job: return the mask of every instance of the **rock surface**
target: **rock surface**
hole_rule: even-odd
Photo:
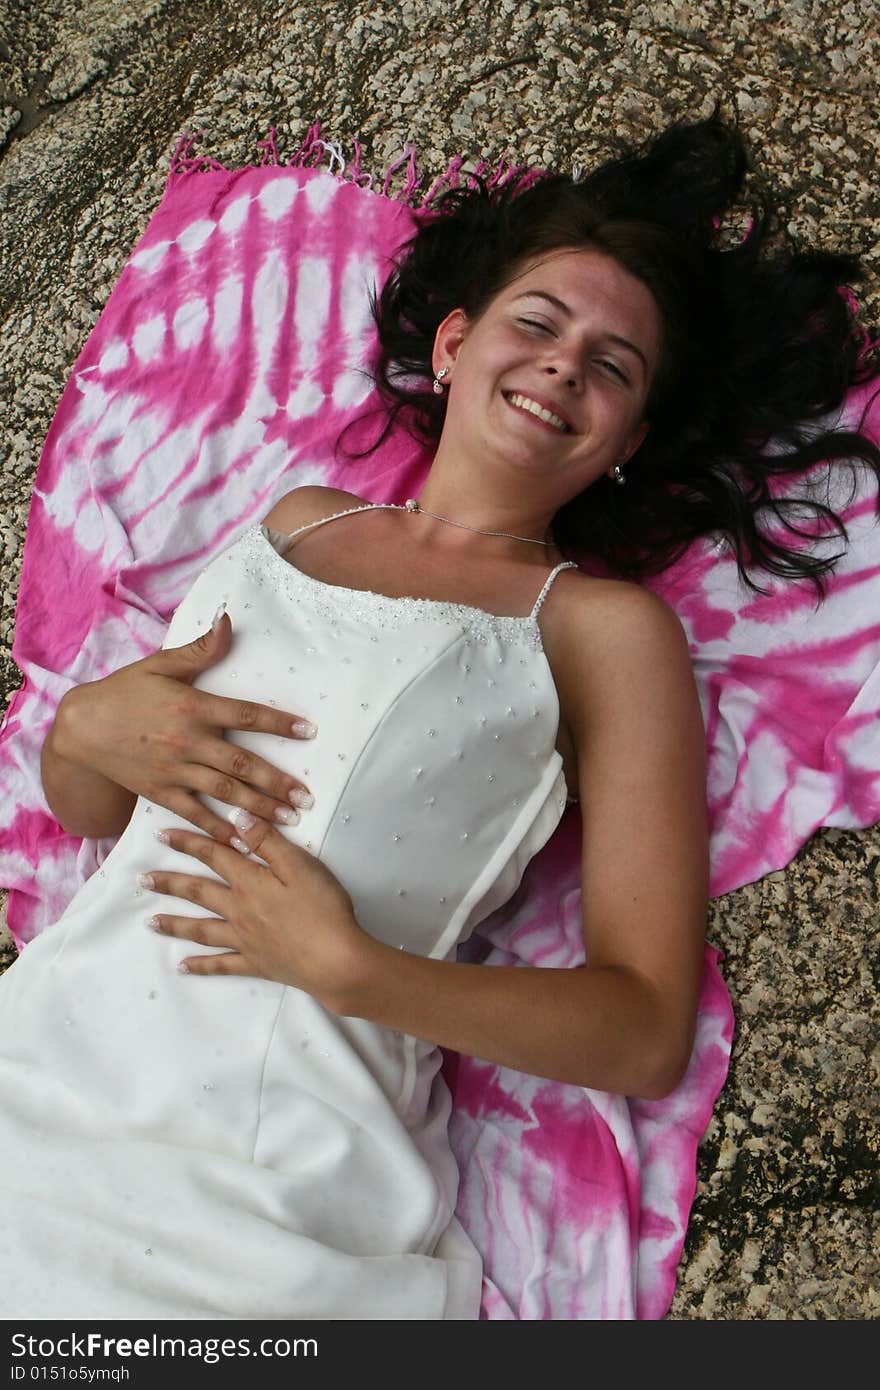
[[[255,160],[258,140],[273,126],[284,159],[318,116],[329,139],[363,142],[365,167],[380,170],[412,139],[427,170],[439,173],[452,155],[498,157],[506,151],[564,169],[613,152],[621,139],[644,136],[673,118],[706,115],[719,99],[725,116],[737,116],[765,171],[786,194],[788,227],[805,244],[859,251],[876,276],[880,255],[877,184],[880,51],[875,0],[697,0],[680,3],[472,0],[466,5],[429,0],[331,0],[327,3],[249,0],[43,0],[39,6],[0,8],[0,556],[0,692],[4,706],[21,680],[10,651],[22,544],[38,456],[67,376],[133,245],[161,197],[169,157],[183,130],[205,130],[199,149],[230,166]],[[701,1150],[693,1215],[671,1319],[863,1319],[880,1314],[878,1187],[880,1045],[876,911],[880,832],[820,833],[786,870],[713,902],[709,938],[722,948],[739,1023],[732,1069]],[[874,277],[861,294],[876,319],[880,302]],[[0,931],[0,968],[14,958]]]

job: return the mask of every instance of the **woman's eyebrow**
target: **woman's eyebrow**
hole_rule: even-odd
[[[531,297],[536,297],[544,299],[567,316],[571,318],[571,310],[563,301],[548,292],[540,290],[529,290],[515,297],[516,300]],[[639,358],[646,373],[647,371],[647,360],[641,349],[631,341],[611,332],[606,332],[603,336],[617,345],[632,352]]]

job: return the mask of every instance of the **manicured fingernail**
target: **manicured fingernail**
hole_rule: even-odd
[[[226,604],[224,601],[220,606],[215,613],[211,624],[212,630],[216,630],[226,610]]]
[[[243,841],[236,837],[230,841],[232,846],[241,853],[246,855],[250,854],[250,847]]]
[[[139,873],[136,878],[137,883],[141,888],[148,889],[154,888],[155,882],[153,875],[146,873]]]
[[[295,720],[292,725],[292,731],[295,736],[304,739],[311,739],[315,737],[317,733],[317,727],[309,721],[301,720]]]
[[[299,824],[300,816],[297,810],[281,807],[276,807],[273,813],[275,820],[283,824],[294,825]]]
[[[155,916],[152,916],[145,920],[146,927],[155,932],[161,932],[161,923],[159,918]]]
[[[170,844],[170,838],[167,831],[160,829],[154,832],[156,840],[164,844]]]
[[[186,962],[182,960],[177,966],[177,971],[182,974],[186,974],[190,973],[189,967]]]
[[[256,819],[253,815],[242,808],[235,808],[228,814],[228,819],[241,831],[246,832],[251,829],[256,823]]]
[[[311,792],[303,788],[294,788],[289,793],[289,799],[293,805],[301,809],[311,809],[314,805],[314,797]]]

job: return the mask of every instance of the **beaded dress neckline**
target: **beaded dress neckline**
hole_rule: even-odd
[[[261,524],[258,529],[281,561],[306,583],[360,602],[376,600],[380,608],[386,605],[406,605],[411,613],[418,612],[448,615],[451,620],[459,616],[471,626],[483,619],[493,624],[514,625],[537,628],[538,614],[557,575],[563,570],[578,567],[573,561],[563,561],[550,570],[530,612],[524,615],[499,615],[477,605],[456,601],[404,595],[388,595],[371,590],[333,584],[310,575],[298,567],[289,556],[289,542],[295,537],[307,531],[340,518],[369,510],[388,510],[407,511],[406,506],[390,503],[370,503],[346,509],[302,526],[291,532],[275,531]],[[282,551],[277,546],[282,540],[285,544]]]

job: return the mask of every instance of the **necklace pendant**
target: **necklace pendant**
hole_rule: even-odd
[[[533,538],[521,536],[506,532],[486,530],[465,524],[429,511],[423,510],[416,499],[410,498],[404,504],[404,509],[411,513],[418,513],[451,525],[459,527],[480,535],[513,539],[519,541],[548,547],[551,543]]]

